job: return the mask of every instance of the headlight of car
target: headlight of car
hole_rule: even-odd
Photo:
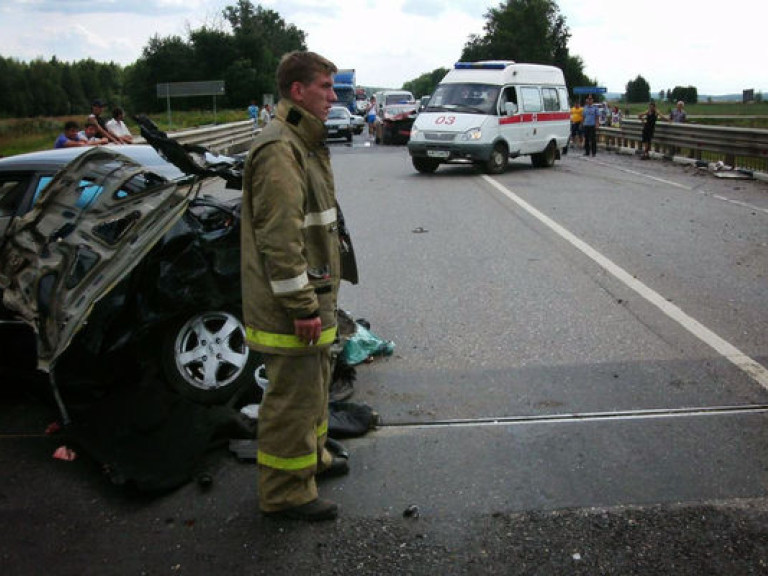
[[[482,136],[482,132],[480,128],[473,128],[462,134],[456,140],[463,141],[473,141],[480,140]]]
[[[412,139],[417,139],[420,133],[419,129],[412,125],[410,133],[410,138]]]

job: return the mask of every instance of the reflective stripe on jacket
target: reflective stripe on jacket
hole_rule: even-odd
[[[325,145],[325,128],[320,119],[284,98],[278,105],[275,118],[255,139],[244,168],[241,243],[243,310],[249,345],[254,349],[269,353],[306,354],[321,346],[331,345],[335,334],[337,297],[340,274],[338,218],[329,151]],[[311,317],[319,314],[323,329],[321,341],[310,348],[294,337],[294,319]]]

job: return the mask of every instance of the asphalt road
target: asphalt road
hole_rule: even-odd
[[[417,174],[403,147],[378,147],[357,136],[353,144],[331,143],[338,194],[355,243],[362,283],[343,287],[339,304],[356,316],[368,319],[375,334],[395,342],[395,355],[359,367],[354,401],[369,403],[382,415],[382,428],[346,443],[352,453],[352,474],[322,484],[320,493],[341,503],[342,517],[331,525],[309,526],[263,520],[257,513],[256,470],[223,451],[211,459],[212,485],[206,489],[193,483],[159,497],[131,495],[110,486],[87,457],[69,463],[50,459],[57,440],[42,433],[56,412],[26,395],[11,395],[0,404],[0,570],[4,574],[596,574],[768,574],[768,453],[764,439],[768,426],[768,186],[761,182],[723,179],[677,164],[606,152],[588,159],[572,153],[549,170],[533,169],[527,160],[514,161],[505,174],[489,178],[466,166],[441,167],[434,176]]]

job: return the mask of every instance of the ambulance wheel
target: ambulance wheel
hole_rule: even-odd
[[[488,174],[500,174],[505,171],[508,163],[509,154],[507,146],[502,142],[498,142],[494,146],[489,159],[485,164],[485,169]]]
[[[551,167],[554,165],[557,154],[557,148],[555,142],[550,142],[546,149],[540,153],[534,154],[531,156],[532,166],[539,168]]]
[[[437,169],[440,163],[436,160],[428,158],[417,157],[413,157],[412,160],[413,165],[416,170],[421,173],[428,174],[434,173]]]
[[[163,371],[170,386],[181,395],[196,402],[209,405],[225,403],[245,387],[254,386],[256,369],[261,362],[260,355],[249,349],[246,343],[245,328],[237,316],[226,310],[198,312],[177,321],[165,332],[161,350],[161,359]]]

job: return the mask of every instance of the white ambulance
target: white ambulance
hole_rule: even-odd
[[[505,170],[509,159],[529,154],[535,167],[551,167],[560,156],[560,151],[566,148],[570,131],[570,116],[567,90],[563,73],[559,68],[544,65],[520,64],[510,61],[484,61],[480,62],[459,62],[443,79],[430,98],[427,107],[420,112],[412,128],[408,147],[414,167],[421,173],[433,173],[441,163],[470,162],[482,166],[488,173],[497,174]]]

